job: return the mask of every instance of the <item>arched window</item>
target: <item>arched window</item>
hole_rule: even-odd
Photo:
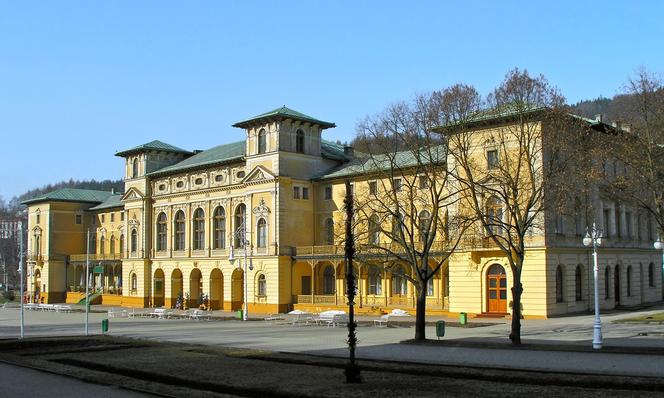
[[[245,204],[241,204],[236,208],[235,215],[235,223],[234,227],[236,232],[235,234],[235,248],[239,248],[243,247],[246,237],[242,235],[244,230],[242,225],[245,223],[246,213],[246,208]]]
[[[403,268],[399,267],[392,272],[392,295],[407,295],[407,281],[404,276],[404,272]]]
[[[120,240],[120,252],[123,258],[124,256],[125,249],[124,240],[124,234],[121,234],[120,237],[119,242]]]
[[[648,269],[648,283],[649,287],[653,287],[655,286],[654,277],[654,264],[652,263],[650,263]]]
[[[132,229],[131,234],[131,241],[130,243],[131,247],[131,252],[132,254],[136,254],[137,252],[137,245],[138,241],[137,236],[137,231],[136,229]]]
[[[185,249],[185,216],[183,211],[179,210],[175,215],[174,224],[174,250],[180,251]]]
[[[492,235],[496,235],[500,233],[503,216],[503,212],[501,200],[494,196],[493,196],[487,200],[486,205],[486,218],[487,230],[488,234]]]
[[[380,270],[375,266],[371,266],[369,269],[369,290],[368,294],[373,295],[382,295],[382,279]]]
[[[167,218],[166,214],[162,212],[159,215],[157,219],[157,251],[163,251],[167,250]]]
[[[431,220],[431,216],[429,212],[424,209],[419,215],[419,238],[421,242],[427,241],[429,232]]]
[[[205,247],[205,214],[203,209],[199,208],[195,210],[193,217],[193,250],[203,250]]]
[[[257,288],[258,296],[266,296],[266,278],[264,274],[260,274],[258,277],[257,286],[258,284]]]
[[[443,297],[449,297],[449,285],[450,287],[449,278],[449,267],[446,267],[444,272],[443,275],[444,280],[443,281]]]
[[[266,137],[266,133],[265,129],[261,129],[258,134],[258,154],[262,154],[266,153],[267,147]]]
[[[627,287],[627,296],[631,296],[632,273],[632,267],[630,264],[627,268],[626,280],[627,284],[626,289]]]
[[[576,301],[583,301],[582,280],[583,276],[582,267],[581,265],[577,265],[575,272],[575,297]]]
[[[261,217],[258,221],[257,226],[257,247],[262,248],[268,247],[267,246],[267,224],[265,219]]]
[[[434,294],[434,278],[432,277],[427,280],[427,296],[433,296]]]
[[[137,178],[139,174],[138,171],[138,158],[134,158],[132,164],[132,178]]]
[[[391,233],[393,242],[394,241],[402,241],[403,231],[403,224],[404,218],[403,214],[399,213],[397,214],[399,215],[393,216],[392,221],[392,229]]]
[[[332,218],[328,218],[325,222],[325,243],[328,245],[333,245],[334,243],[334,222]]]
[[[296,152],[299,153],[304,153],[305,151],[305,135],[303,131],[298,129],[296,133]]]
[[[380,236],[380,230],[379,219],[378,215],[374,214],[369,219],[368,228],[369,240],[369,244],[375,245],[379,244]]]
[[[131,292],[135,294],[137,290],[137,275],[134,273],[132,273],[131,278]]]
[[[102,256],[105,252],[105,238],[102,236],[100,239],[99,250],[99,254],[102,254]]]
[[[115,238],[113,234],[110,239],[109,252],[109,253],[114,254],[116,253],[115,246]]]
[[[607,266],[605,270],[605,299],[609,299],[610,297],[610,268],[607,264]]]
[[[333,266],[329,265],[324,269],[323,278],[323,294],[328,295],[335,293],[335,278]]]
[[[556,271],[556,303],[560,303],[564,301],[564,283],[563,270],[561,265],[558,265]]]
[[[225,249],[226,222],[226,218],[225,209],[220,206],[215,209],[214,214],[213,228],[214,232],[214,249]]]

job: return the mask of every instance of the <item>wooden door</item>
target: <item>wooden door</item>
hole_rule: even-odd
[[[507,280],[504,268],[498,264],[494,264],[490,268],[487,274],[487,298],[488,302],[487,309],[490,313],[507,313]]]

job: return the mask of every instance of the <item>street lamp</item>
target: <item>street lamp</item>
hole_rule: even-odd
[[[662,250],[662,292],[664,298],[664,241],[663,243],[659,235],[657,239],[654,243],[654,248],[658,250]]]
[[[594,294],[595,314],[595,318],[593,330],[593,349],[602,349],[602,337],[599,304],[598,277],[599,271],[597,247],[601,245],[602,241],[602,231],[596,227],[596,225],[593,221],[592,230],[587,232],[583,240],[583,244],[587,247],[592,245],[593,249],[594,277]]]
[[[247,255],[247,249],[249,245],[249,242],[246,238],[246,219],[242,223],[233,234],[234,239],[239,239],[244,250],[244,270],[243,268],[244,276],[243,275],[244,283],[244,289],[243,312],[242,317],[243,321],[248,321],[248,270],[253,270],[253,264],[248,264]],[[231,242],[229,261],[232,265],[236,259],[234,256],[234,242]],[[242,264],[237,267],[241,268]]]

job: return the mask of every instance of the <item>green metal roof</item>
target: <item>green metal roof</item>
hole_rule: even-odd
[[[23,201],[22,204],[31,204],[40,202],[53,201],[77,202],[96,203],[103,203],[109,196],[114,195],[109,191],[104,191],[69,188],[63,188]]]
[[[333,123],[322,121],[291,109],[283,105],[282,107],[233,124],[233,127],[246,128],[266,120],[275,119],[279,120],[284,119],[289,119],[307,122],[319,125],[323,128],[332,128],[337,126]]]
[[[159,151],[179,153],[187,154],[191,154],[192,152],[183,149],[163,142],[158,140],[154,140],[145,144],[140,145],[127,150],[117,152],[115,155],[121,157],[136,153],[153,150]]]
[[[388,155],[379,155],[371,156],[363,154],[357,157],[350,162],[334,169],[333,170],[318,177],[317,179],[324,180],[352,176],[376,173],[382,171],[388,170],[392,167],[404,168],[415,167],[419,164],[427,164],[437,162],[442,164],[446,162],[446,150],[442,145],[437,147],[433,147],[428,151],[422,151],[424,159],[418,157],[414,151],[403,151]]]
[[[321,154],[324,158],[341,161],[346,161],[350,159],[345,153],[344,146],[330,141],[325,140],[321,140]]]
[[[123,205],[121,201],[122,195],[116,194],[112,194],[114,195],[111,195],[105,200],[101,203],[100,204],[90,208],[89,210],[100,210],[119,207],[123,207]]]
[[[246,147],[245,140],[231,143],[220,145],[196,154],[182,161],[147,174],[151,176],[182,171],[225,162],[243,159]]]

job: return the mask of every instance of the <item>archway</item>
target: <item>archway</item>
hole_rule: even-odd
[[[236,268],[233,272],[231,278],[231,310],[233,311],[242,309],[242,307],[244,300],[244,289],[243,285],[244,281],[244,273],[242,269]]]
[[[507,313],[507,281],[505,269],[500,264],[494,264],[488,269],[486,278],[487,288],[487,311],[490,313]]]
[[[175,269],[172,273],[171,278],[170,306],[170,307],[175,309],[178,305],[182,308],[182,303],[183,297],[181,297],[183,289],[182,273],[179,269]],[[178,298],[180,299],[180,303],[178,303]]]
[[[223,309],[223,273],[218,269],[216,268],[211,271],[210,277],[210,294],[209,301],[211,310],[218,310]]]
[[[164,273],[162,269],[157,269],[154,274],[154,290],[153,307],[161,307],[165,305],[165,295],[164,282],[165,278]]]
[[[201,272],[198,268],[194,268],[190,273],[189,286],[189,299],[188,306],[192,308],[197,308],[201,304],[202,284],[202,276]]]

